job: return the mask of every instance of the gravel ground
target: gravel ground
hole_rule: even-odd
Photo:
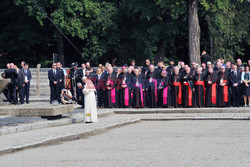
[[[250,166],[250,121],[200,121],[151,121],[134,124],[111,130],[105,133],[87,138],[69,142],[62,143],[58,145],[35,148],[0,156],[0,167],[6,167],[19,166],[28,167],[41,166],[52,167],[56,166],[60,167],[65,166],[108,167],[112,166],[116,167],[121,166],[160,166],[165,167],[174,166],[202,166],[220,167],[224,166],[229,167],[233,166],[238,167],[243,167]]]

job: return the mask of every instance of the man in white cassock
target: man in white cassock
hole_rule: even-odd
[[[97,114],[96,98],[95,93],[96,90],[94,85],[92,81],[91,80],[86,78],[87,77],[83,77],[82,80],[84,84],[85,82],[85,86],[83,90],[84,98],[85,101],[84,106],[84,110],[85,122],[88,123],[96,122],[98,121]]]

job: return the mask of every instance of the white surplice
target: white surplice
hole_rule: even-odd
[[[87,82],[84,89],[83,88],[84,100],[84,112],[85,122],[96,122],[98,121],[97,114],[96,98],[95,93],[95,88],[92,82],[88,79],[87,78]]]

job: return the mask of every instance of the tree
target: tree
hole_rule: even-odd
[[[198,4],[197,0],[188,0],[188,15],[189,13],[188,22],[188,27],[189,31],[188,36],[189,34],[188,47],[189,62],[190,66],[192,62],[198,62],[196,63],[200,64],[200,28],[198,14]]]

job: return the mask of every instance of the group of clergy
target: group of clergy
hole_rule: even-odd
[[[246,66],[247,73],[244,67],[237,59],[237,64],[232,64],[229,62],[225,63],[219,58],[215,66],[210,62],[202,63],[201,66],[194,62],[192,64],[192,68],[180,61],[178,66],[174,66],[174,61],[170,61],[170,64],[167,68],[162,61],[157,64],[157,67],[151,64],[149,59],[146,59],[146,64],[143,68],[135,67],[135,61],[131,61],[131,66],[124,66],[115,71],[111,64],[106,64],[105,68],[98,68],[95,75],[91,75],[89,74],[86,76],[87,70],[84,64],[82,69],[78,70],[81,75],[79,81],[80,82],[83,75],[90,79],[92,80],[96,87],[97,93],[97,104],[98,108],[120,108],[133,107],[137,108],[148,107],[152,108],[163,107],[225,107],[232,106],[237,107],[242,105],[243,94],[241,89],[246,89],[245,94],[250,91],[248,86],[250,78],[249,69],[249,65]],[[249,99],[250,101],[250,96],[246,95]]]

